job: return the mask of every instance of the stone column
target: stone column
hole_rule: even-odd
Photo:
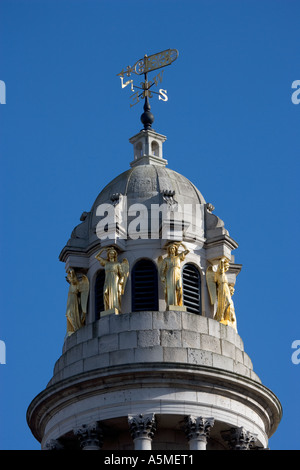
[[[237,428],[231,428],[230,430],[222,432],[221,434],[224,440],[227,441],[231,450],[250,450],[253,446],[257,439],[257,435],[253,434],[248,431],[243,427],[239,427]]]
[[[156,430],[155,413],[145,415],[141,414],[133,416],[128,416],[128,421],[130,432],[134,442],[134,450],[151,450],[152,446],[152,439]]]
[[[81,449],[84,450],[100,450],[103,444],[103,434],[98,422],[94,422],[87,425],[83,425],[74,431],[74,435],[75,434],[79,440]]]
[[[186,423],[185,427],[185,431],[189,444],[189,450],[206,450],[207,442],[208,436],[209,438],[210,431],[214,424],[214,419],[210,418],[196,417],[190,415],[185,418]]]

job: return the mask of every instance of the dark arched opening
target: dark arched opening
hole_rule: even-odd
[[[199,271],[196,266],[188,263],[184,265],[182,273],[183,295],[183,303],[186,308],[188,312],[192,313],[201,314],[201,280]]]
[[[104,301],[103,294],[105,278],[105,270],[103,269],[98,272],[96,276],[95,287],[95,320],[98,320],[100,317],[100,312],[105,310],[104,309]]]
[[[154,263],[148,259],[140,259],[134,266],[132,270],[132,311],[158,311],[158,282],[157,269]]]

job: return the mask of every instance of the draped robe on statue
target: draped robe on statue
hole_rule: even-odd
[[[104,295],[104,302],[105,310],[109,310],[115,308],[120,311],[120,307],[121,287],[120,280],[122,279],[123,275],[120,268],[120,264],[116,262],[106,261],[105,266],[105,272]]]

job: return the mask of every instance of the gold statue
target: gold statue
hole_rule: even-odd
[[[81,280],[79,281],[73,268],[68,270],[66,278],[67,282],[70,284],[69,289],[67,301],[67,308],[66,312],[67,322],[67,331],[68,337],[84,325],[86,317],[89,292],[89,281],[87,276],[83,275]]]
[[[120,263],[117,260],[117,252],[114,247],[104,247],[95,257],[105,269],[104,297],[104,306],[105,310],[115,310],[115,314],[121,312],[121,297],[124,293],[127,280],[129,273],[129,264],[126,258]],[[106,259],[100,256],[104,249],[108,255]]]
[[[216,272],[213,266],[208,266],[206,274],[207,284],[212,306],[217,302],[217,308],[214,319],[226,325],[233,327],[237,332],[236,319],[234,305],[232,298],[234,291],[233,284],[229,285],[226,273],[229,268],[229,261],[225,257],[220,260]]]
[[[183,306],[183,300],[182,285],[180,264],[185,258],[185,257],[189,252],[183,244],[182,242],[172,242],[167,245],[168,256],[163,259],[161,255],[158,260],[160,279],[164,285],[165,299],[166,303],[168,307],[175,306]],[[179,248],[181,244],[185,250],[179,253]]]

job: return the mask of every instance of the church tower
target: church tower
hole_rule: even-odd
[[[55,365],[53,376],[44,390],[32,400],[27,411],[27,423],[43,449],[54,450],[186,450],[268,449],[268,439],[275,431],[281,419],[281,406],[279,400],[258,378],[238,332],[239,311],[235,313],[233,291],[242,266],[236,263],[232,253],[238,246],[196,186],[184,176],[169,168],[163,153],[163,147],[166,137],[152,129],[153,117],[150,110],[148,72],[154,62],[144,57],[147,66],[142,71],[145,75],[143,95],[145,102],[142,118],[143,129],[129,140],[134,150],[129,169],[107,184],[97,197],[90,211],[83,213],[70,238],[60,254],[60,261],[65,264],[67,276],[66,335],[61,354]],[[58,306],[61,315],[65,313],[65,306]]]

